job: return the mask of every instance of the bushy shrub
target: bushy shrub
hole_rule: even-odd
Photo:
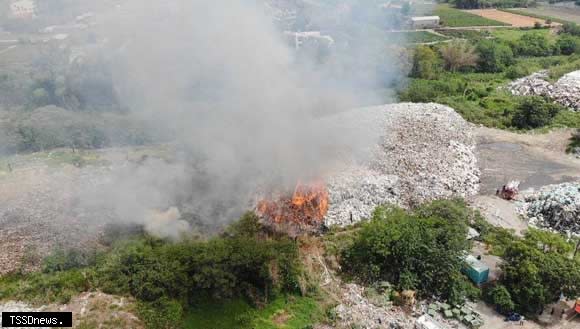
[[[497,311],[502,314],[507,314],[511,312],[515,309],[515,305],[509,292],[506,287],[500,284],[492,287],[486,292],[487,298],[486,298],[488,302],[496,306]]]
[[[139,317],[145,324],[148,329],[178,329],[182,327],[183,310],[182,306],[179,302],[165,298],[160,298],[160,299],[150,303],[145,303],[141,302],[138,304],[137,311]]]
[[[576,37],[568,35],[563,35],[558,38],[558,39],[556,43],[562,55],[569,55],[580,52],[580,40]]]
[[[399,97],[401,101],[418,102],[433,102],[439,97],[441,97],[453,95],[463,91],[466,87],[464,83],[457,79],[449,78],[451,79],[439,80],[422,80],[420,79],[412,80],[409,85],[404,91],[400,92]]]
[[[413,56],[413,63],[411,71],[410,76],[414,78],[425,79],[436,79],[442,70],[442,62],[438,55],[434,50],[427,46],[418,46],[415,50]]]
[[[506,79],[507,78],[513,80],[523,77],[527,76],[536,71],[536,67],[531,66],[527,63],[522,63],[524,64],[519,64],[510,66],[505,72]]]
[[[563,24],[561,31],[563,33],[571,34],[572,35],[576,36],[580,36],[580,25],[570,22]]]
[[[65,271],[72,269],[90,266],[95,264],[97,255],[95,251],[83,251],[75,249],[71,249],[67,250],[63,249],[57,249],[50,255],[43,260],[43,272],[47,273]]]
[[[478,67],[480,71],[494,73],[503,71],[510,65],[514,64],[514,56],[510,47],[504,43],[493,40],[482,40],[477,45],[477,49],[479,54]]]
[[[275,294],[281,291],[296,291],[298,287],[298,277],[300,270],[296,243],[286,237],[271,239],[259,238],[256,227],[263,231],[254,214],[248,214],[243,217],[241,222],[229,229],[227,236],[214,238],[207,241],[185,241],[177,243],[166,243],[152,238],[133,241],[119,246],[99,263],[97,275],[99,285],[104,291],[112,293],[129,293],[142,301],[152,302],[164,296],[180,300],[190,300],[200,295],[218,299],[239,296],[257,298]]]
[[[535,96],[525,98],[516,110],[513,117],[512,122],[515,127],[522,129],[530,129],[542,127],[550,124],[559,111],[564,110],[562,106],[551,102],[547,102],[541,97]]]
[[[539,57],[552,55],[554,53],[554,49],[545,35],[538,33],[525,33],[515,44],[515,51],[517,55],[524,56],[534,56]]]

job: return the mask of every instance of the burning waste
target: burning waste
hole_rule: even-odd
[[[329,206],[329,195],[328,190],[324,181],[319,179],[308,183],[298,182],[293,192],[276,192],[261,200],[257,203],[256,212],[262,219],[276,228],[285,230],[296,234],[305,231],[310,231],[319,229],[322,225]]]

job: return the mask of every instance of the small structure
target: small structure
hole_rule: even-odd
[[[420,16],[418,17],[412,17],[411,20],[412,27],[416,29],[423,29],[436,28],[439,26],[440,22],[440,17],[438,16]]]
[[[36,1],[32,0],[17,0],[11,2],[10,7],[11,12],[14,17],[19,18],[32,18],[36,17],[37,13],[37,8]]]
[[[515,198],[519,192],[519,188],[520,182],[518,181],[510,181],[500,189],[499,188],[496,192],[496,196],[497,195],[503,199],[507,200],[511,200],[515,199]]]
[[[415,328],[418,329],[443,329],[448,328],[438,322],[432,317],[426,314],[421,316],[416,320],[415,324]]]
[[[463,271],[475,284],[479,285],[488,281],[489,275],[489,267],[485,264],[472,255],[467,255],[465,258],[466,265],[463,270]]]

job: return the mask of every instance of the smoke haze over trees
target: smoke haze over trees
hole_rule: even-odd
[[[400,59],[382,29],[400,22],[398,14],[377,10],[378,2],[339,1],[312,6],[278,3],[273,16],[264,1],[237,1],[182,0],[169,3],[162,1],[124,1],[96,16],[95,34],[87,38],[81,53],[74,49],[49,49],[34,62],[31,75],[9,74],[0,79],[6,92],[1,95],[9,112],[2,114],[0,136],[7,135],[0,148],[3,153],[46,150],[59,147],[94,148],[168,141],[179,151],[172,163],[144,161],[137,175],[120,170],[111,184],[86,193],[86,204],[112,209],[118,217],[136,217],[129,222],[139,221],[149,209],[167,210],[175,206],[179,207],[178,218],[185,212],[199,219],[223,222],[236,218],[251,206],[252,199],[259,190],[292,188],[298,180],[320,176],[344,157],[338,150],[352,149],[374,137],[361,130],[349,132],[349,127],[327,127],[320,122],[320,117],[366,104],[384,103],[384,89],[401,79]],[[39,5],[39,17],[65,18],[83,13],[63,0]],[[289,28],[283,23],[296,12],[301,12]],[[299,33],[305,31],[320,31],[322,39]],[[298,46],[292,33],[304,40]]]

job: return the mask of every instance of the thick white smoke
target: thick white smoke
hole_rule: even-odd
[[[158,132],[175,140],[175,144],[182,151],[175,163],[168,164],[146,161],[136,172],[123,172],[108,188],[115,193],[101,192],[100,201],[115,209],[118,216],[135,222],[144,221],[151,227],[146,212],[153,208],[163,212],[177,205],[181,212],[193,213],[205,222],[217,224],[234,219],[250,206],[249,202],[256,191],[262,188],[284,188],[293,186],[297,180],[320,175],[343,157],[344,150],[355,150],[369,138],[358,128],[356,134],[351,132],[347,122],[340,129],[323,126],[318,116],[353,107],[361,102],[360,86],[375,86],[379,80],[388,78],[379,74],[377,67],[386,67],[396,71],[386,48],[388,41],[374,39],[374,32],[356,33],[356,41],[338,41],[323,59],[306,56],[299,59],[265,11],[263,1],[163,0],[132,0],[123,2],[106,20],[102,34],[107,37],[116,89],[123,106],[129,108],[133,114],[150,121]],[[349,6],[340,6],[338,20],[348,16]],[[176,232],[184,229],[180,223]],[[174,235],[166,230],[163,235]]]

